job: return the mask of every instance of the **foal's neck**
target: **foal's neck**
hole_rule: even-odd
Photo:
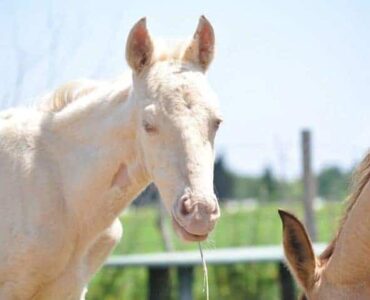
[[[137,139],[137,107],[134,100],[129,94],[129,90],[121,88],[116,84],[104,86],[74,102],[58,113],[55,118],[56,144],[55,150],[58,155],[61,171],[61,176],[65,190],[68,203],[77,214],[83,213],[89,218],[99,217],[106,206],[110,206],[107,218],[114,218],[149,184],[149,177],[142,161],[140,148]]]

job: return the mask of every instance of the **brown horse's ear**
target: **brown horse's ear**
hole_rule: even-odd
[[[146,18],[142,18],[134,25],[129,34],[126,45],[126,58],[127,62],[133,71],[137,73],[141,71],[144,67],[148,66],[151,62],[153,53],[153,44],[146,26]]]
[[[315,281],[316,259],[313,250],[311,242],[303,225],[295,216],[282,210],[279,210],[279,214],[283,225],[283,241],[284,251],[291,271],[294,275],[298,282],[306,291],[311,289]]]
[[[209,21],[202,15],[199,20],[198,26],[192,40],[190,44],[186,50],[183,58],[185,61],[189,61],[195,64],[200,66],[203,71],[206,71],[212,61],[214,55],[215,37],[213,28]]]

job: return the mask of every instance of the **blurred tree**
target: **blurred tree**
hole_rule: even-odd
[[[216,160],[215,162],[214,169],[214,186],[216,193],[220,200],[221,201],[225,200],[228,198],[233,198],[234,194],[233,195],[234,185],[234,178],[233,174],[229,171],[225,165],[225,161],[223,156],[219,156]]]
[[[274,177],[271,167],[266,167],[263,172],[262,176],[261,177],[261,188],[265,196],[266,200],[271,201],[276,200],[279,196],[279,184],[277,180]]]
[[[350,172],[345,172],[338,167],[333,166],[322,169],[317,178],[318,184],[318,195],[328,200],[342,200],[346,197],[349,183],[350,179]]]
[[[144,189],[138,197],[134,200],[133,205],[136,206],[144,206],[148,204],[157,205],[161,198],[160,197],[158,190],[154,184],[155,183],[152,183]]]
[[[233,175],[234,181],[233,198],[238,199],[254,198],[255,199],[259,198],[261,193],[261,183],[260,178],[253,176],[240,176],[235,174]]]

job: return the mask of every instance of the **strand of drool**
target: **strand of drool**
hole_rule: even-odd
[[[205,291],[206,295],[206,300],[209,300],[209,287],[208,276],[208,272],[206,262],[203,253],[202,247],[200,241],[198,244],[201,257],[203,269],[204,274],[203,289],[203,294]]]

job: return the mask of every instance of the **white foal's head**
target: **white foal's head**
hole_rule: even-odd
[[[214,49],[214,34],[211,24],[202,16],[195,34],[190,43],[180,45],[173,49],[160,49],[152,40],[147,30],[145,19],[140,20],[133,28],[129,35],[126,48],[126,58],[133,71],[133,88],[132,96],[138,108],[138,138],[145,167],[159,190],[167,208],[171,212],[175,229],[183,239],[193,241],[204,240],[213,228],[220,214],[217,200],[213,188],[214,140],[221,119],[216,96],[209,86],[204,74],[212,60]]]

